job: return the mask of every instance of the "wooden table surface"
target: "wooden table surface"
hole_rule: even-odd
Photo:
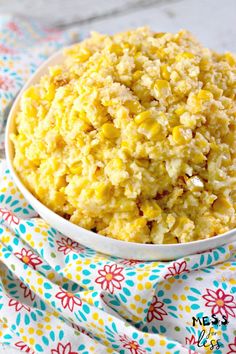
[[[207,46],[214,49],[223,51],[228,50],[236,52],[236,0],[125,0],[34,0],[0,0],[0,13],[7,12],[13,12],[25,16],[30,16],[40,19],[44,22],[53,26],[62,27],[75,26],[80,29],[83,34],[87,35],[91,30],[95,30],[108,33],[119,31],[133,27],[147,25],[158,31],[176,31],[182,28],[190,30]]]

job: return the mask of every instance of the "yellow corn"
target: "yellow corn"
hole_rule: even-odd
[[[141,218],[137,218],[134,223],[134,226],[138,228],[142,228],[146,226],[146,220],[144,218],[140,217]]]
[[[223,90],[219,88],[215,85],[207,83],[206,88],[206,90],[210,91],[214,96],[215,99],[220,99],[218,98],[222,97],[223,93]]]
[[[34,99],[35,100],[39,100],[40,98],[39,93],[35,86],[32,86],[28,88],[23,94],[23,99],[28,98]]]
[[[49,84],[47,88],[45,93],[44,98],[45,99],[49,101],[50,101],[54,98],[55,94],[55,86],[53,84]]]
[[[78,53],[77,58],[78,58],[80,62],[84,62],[89,59],[89,58],[92,54],[92,53],[89,49],[85,48],[81,48],[79,52]]]
[[[123,170],[124,166],[124,165],[121,159],[119,158],[115,158],[111,160],[108,164],[111,169],[119,170]]]
[[[151,117],[151,112],[147,110],[148,111],[144,111],[140,113],[136,116],[134,120],[135,120],[135,123],[139,125],[140,124]]]
[[[94,190],[92,188],[88,188],[84,190],[85,197],[89,199],[93,197],[94,193]]]
[[[142,203],[141,204],[141,208],[144,217],[150,220],[152,220],[156,218],[161,214],[162,210],[158,204],[156,200],[146,200]]]
[[[70,170],[72,174],[76,174],[80,175],[82,171],[82,166],[79,165],[79,166],[75,164],[71,166],[70,169]]]
[[[233,146],[235,139],[235,133],[233,132],[229,132],[228,134],[224,136],[222,140],[223,140],[223,142],[231,146]]]
[[[116,206],[117,210],[118,208],[120,212],[129,212],[133,210],[134,206],[134,202],[130,200],[126,199],[122,199],[119,201],[117,201]]]
[[[95,191],[95,195],[97,199],[103,199],[107,197],[108,195],[108,188],[106,184],[105,183],[101,183],[96,187]]]
[[[141,112],[142,108],[141,104],[137,101],[133,100],[134,101],[129,100],[131,101],[126,101],[124,105],[125,105],[125,107],[129,109],[130,113],[132,113],[136,114],[140,112]]]
[[[173,128],[172,133],[173,139],[176,144],[181,145],[188,143],[191,139],[192,137],[192,133],[190,129],[187,129],[182,126],[177,126]]]
[[[197,95],[200,100],[204,102],[211,101],[213,99],[213,95],[210,91],[206,90],[200,90]]]
[[[175,112],[178,117],[182,115],[184,112],[185,114],[186,109],[184,105],[182,105],[178,107],[175,111]]]
[[[204,184],[201,179],[197,176],[192,176],[194,177],[189,178],[186,183],[189,189],[193,191],[199,191],[203,189],[204,188]]]
[[[115,124],[110,123],[106,123],[102,125],[102,132],[105,137],[109,139],[114,139],[118,137],[119,135],[119,130],[113,125]]]
[[[173,234],[169,233],[167,234],[165,234],[164,237],[163,243],[166,244],[177,244],[179,241],[178,240]]]
[[[226,213],[232,209],[232,205],[231,204],[225,197],[221,196],[220,197],[219,196],[215,202],[214,202],[213,206],[213,210],[221,214],[225,214]]]
[[[136,163],[139,167],[148,168],[150,163],[149,160],[145,159],[140,159],[136,160]]]
[[[206,159],[205,155],[202,153],[193,152],[191,155],[191,158],[194,163],[197,164],[204,162]]]
[[[159,38],[163,36],[164,34],[165,36],[165,32],[158,32],[154,34],[154,38]]]
[[[171,90],[169,82],[166,80],[162,80],[158,79],[160,80],[156,80],[153,90],[154,90],[154,97],[158,99],[160,98],[164,98],[170,95],[171,94]]]
[[[228,52],[224,54],[223,58],[232,66],[236,65],[236,58],[235,56]]]
[[[179,53],[176,57],[176,61],[180,61],[184,59],[192,59],[196,56],[192,53],[188,52],[182,52],[184,53]]]
[[[162,64],[160,69],[161,73],[161,77],[162,75],[163,79],[168,80],[170,79],[170,72],[168,70],[168,65],[166,64]]]
[[[52,77],[56,77],[62,74],[62,69],[58,64],[57,66],[53,66],[48,68],[50,76]]]
[[[176,218],[176,222],[174,226],[175,227],[175,231],[178,231],[175,233],[181,232],[185,227],[186,226],[190,223],[190,224],[192,223],[190,219],[187,217],[183,216]]]
[[[159,134],[161,129],[160,124],[156,121],[152,119],[148,119],[144,121],[144,122],[139,125],[138,132],[144,135],[149,139],[156,138]]]
[[[204,57],[200,60],[200,64],[199,65],[201,70],[204,71],[208,71],[210,69],[211,65],[211,59],[210,61],[208,57]]]
[[[136,81],[140,79],[143,74],[143,71],[139,70],[136,70],[133,74],[132,78],[134,82],[135,81]]]
[[[112,43],[109,49],[111,53],[112,52],[115,53],[117,55],[121,55],[123,54],[123,50],[122,50],[121,46],[115,43]]]
[[[155,54],[158,58],[163,59],[164,59],[166,54],[164,50],[160,49],[158,49],[155,47],[153,51],[154,53],[155,51]]]

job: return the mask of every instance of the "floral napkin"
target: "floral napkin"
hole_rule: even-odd
[[[9,15],[1,15],[0,18],[0,148],[3,148],[3,128],[11,105],[14,98],[24,83],[44,60],[54,52],[63,46],[67,45],[78,38],[77,32],[73,30],[61,31],[50,29],[33,20],[14,17]]]
[[[125,260],[100,254],[61,234],[41,219],[25,199],[14,184],[4,160],[0,160],[0,353],[6,347],[18,349],[24,353],[67,354],[113,353],[130,354],[191,354],[204,353],[227,354],[236,353],[236,242],[171,262],[143,262],[135,260]],[[20,87],[41,61],[51,52],[69,41],[71,33],[51,32],[30,21],[16,21],[6,17],[0,20],[0,49],[1,53],[0,79],[0,98],[1,102],[0,121],[3,127],[7,110]]]

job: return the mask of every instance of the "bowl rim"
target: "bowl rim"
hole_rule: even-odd
[[[5,153],[7,165],[16,184],[20,191],[22,190],[29,198],[33,200],[35,204],[45,212],[53,217],[56,217],[67,225],[76,228],[79,233],[81,229],[91,235],[96,236],[107,243],[115,243],[115,246],[119,246],[124,247],[128,245],[140,248],[144,251],[150,249],[167,250],[171,248],[176,249],[200,245],[208,242],[211,240],[218,240],[226,238],[228,236],[235,236],[236,240],[236,227],[224,233],[208,238],[183,243],[171,244],[152,244],[140,243],[125,241],[106,236],[103,235],[84,228],[67,220],[49,208],[36,198],[23,183],[15,170],[13,165],[14,147],[13,143],[10,138],[10,134],[12,133],[12,127],[15,123],[15,116],[14,112],[16,111],[23,93],[30,85],[34,84],[35,79],[39,74],[44,75],[48,70],[49,66],[57,64],[52,64],[53,60],[55,60],[63,58],[63,51],[71,46],[67,46],[57,51],[44,61],[41,64],[25,83],[17,95],[12,105],[8,115],[5,133]],[[228,242],[225,239],[225,244]]]

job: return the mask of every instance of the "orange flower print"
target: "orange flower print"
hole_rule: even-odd
[[[19,218],[16,216],[10,211],[8,209],[0,208],[0,216],[3,220],[8,222],[9,224],[13,224],[18,225],[19,223]]]
[[[75,309],[74,308],[75,305],[80,306],[82,305],[82,303],[81,299],[76,296],[72,293],[69,292],[62,288],[59,288],[62,290],[56,294],[56,298],[60,299],[61,301],[61,303],[64,309],[68,307],[71,312]]]
[[[26,353],[32,354],[36,353],[35,352],[31,350],[29,346],[22,341],[18,341],[20,342],[16,342],[15,345],[17,348]]]
[[[21,248],[23,249],[19,252],[14,253],[16,257],[20,259],[20,260],[26,264],[27,264],[33,267],[33,269],[36,269],[36,266],[41,264],[43,263],[41,259],[35,254],[30,250],[28,250],[24,248]]]
[[[107,290],[112,294],[114,293],[114,289],[121,289],[121,284],[122,282],[125,278],[123,274],[122,275],[123,269],[124,268],[118,267],[117,263],[112,265],[105,265],[103,269],[99,270],[98,271],[98,272],[100,276],[95,279],[96,283],[101,285],[102,290]]]
[[[61,344],[63,343],[58,343],[57,348],[58,349],[51,349],[51,354],[78,354],[78,352],[76,352],[72,351],[71,345],[72,344],[68,342],[66,345]]]
[[[186,261],[182,261],[184,262],[175,262],[174,261],[173,266],[168,267],[169,272],[164,276],[165,279],[179,275],[185,272],[189,272],[188,268],[187,270],[187,265]]]
[[[125,335],[118,337],[120,338],[120,342],[123,343],[123,348],[129,350],[129,353],[134,354],[143,354],[147,353],[146,350],[142,349],[138,342],[134,340],[129,338],[129,337]]]
[[[30,298],[32,302],[35,298],[36,296],[22,281],[20,284],[20,288],[24,290],[24,296],[25,298],[30,297]]]
[[[221,314],[222,316],[226,316],[227,319],[230,315],[232,317],[236,317],[236,312],[235,314],[236,308],[236,303],[233,301],[234,299],[233,295],[227,294],[221,289],[219,289],[216,291],[210,289],[206,289],[207,292],[208,293],[202,296],[206,301],[205,306],[207,307],[211,307],[212,314]]]
[[[150,322],[154,319],[159,320],[163,320],[163,316],[167,315],[167,313],[164,309],[164,303],[158,300],[158,299],[156,295],[154,295],[152,302],[148,311],[147,317],[147,321]]]
[[[229,351],[225,354],[232,354],[236,353],[236,336],[234,339],[234,342],[229,344],[228,349],[229,347]]]
[[[15,299],[10,299],[8,305],[9,306],[15,307],[15,311],[17,312],[21,310],[23,308],[30,312],[30,307],[27,305],[23,304]]]
[[[56,242],[58,245],[59,246],[58,249],[59,252],[63,252],[65,256],[66,255],[72,251],[78,252],[79,253],[84,252],[84,248],[80,246],[77,242],[72,240],[68,237],[66,238],[62,237],[61,240],[57,240]]]
[[[198,342],[194,335],[192,335],[191,338],[186,337],[185,339],[185,343],[190,346],[193,345],[197,344]],[[198,354],[196,351],[189,349],[189,352],[187,353],[192,354]]]

